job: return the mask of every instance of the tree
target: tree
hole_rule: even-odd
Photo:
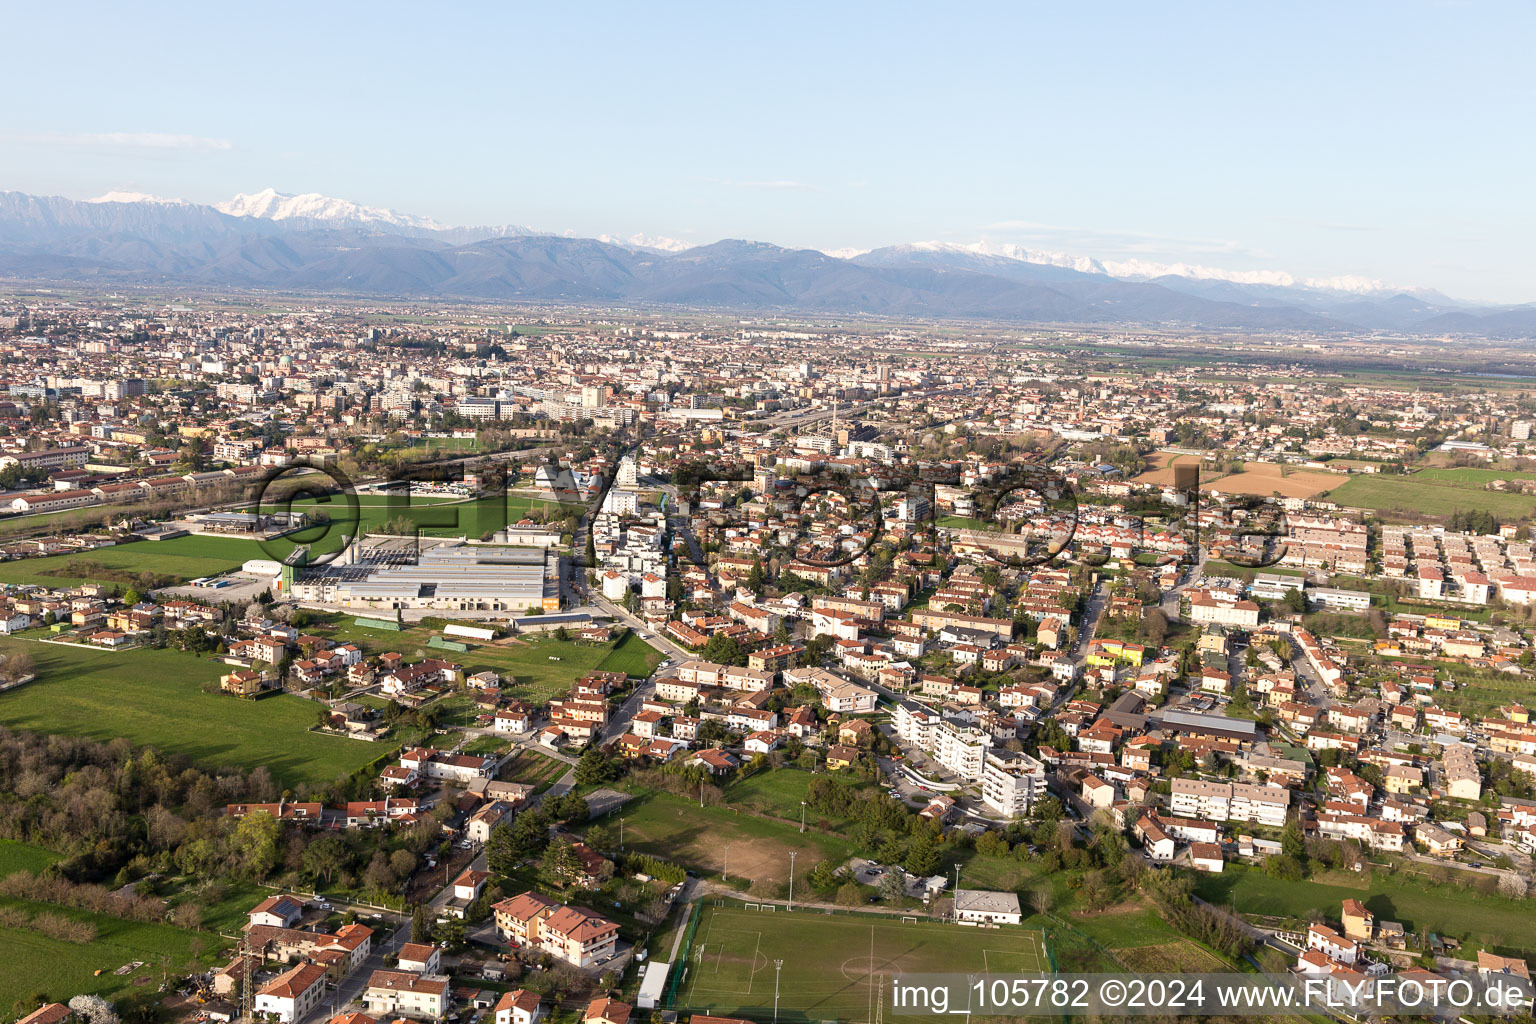
[[[615,831],[611,826],[604,824],[595,824],[586,833],[585,842],[592,849],[598,851],[610,851],[617,848],[617,837]]]
[[[308,873],[329,882],[333,880],[335,873],[346,865],[350,858],[346,845],[338,836],[328,835],[314,839],[305,849],[301,861],[302,868]]]
[[[408,878],[416,870],[418,863],[416,856],[406,849],[397,849],[390,854],[390,866],[395,875],[402,881]]]
[[[940,856],[938,848],[931,837],[926,834],[919,834],[910,845],[904,866],[908,872],[921,878],[926,878],[936,874],[940,866]]]
[[[824,891],[832,889],[837,883],[837,870],[830,860],[821,860],[812,871],[810,877],[810,884],[815,889]]]
[[[863,890],[857,882],[849,881],[839,887],[836,894],[836,901],[839,905],[848,906],[856,906],[864,902]]]
[[[1526,898],[1529,890],[1529,884],[1523,876],[1511,872],[1507,872],[1499,877],[1498,888],[1499,894],[1510,900],[1522,900]]]
[[[577,784],[594,784],[610,781],[618,776],[618,767],[595,746],[589,748],[581,755],[575,770]]]
[[[540,862],[540,878],[548,884],[562,888],[570,884],[581,872],[582,864],[575,852],[573,843],[561,835],[550,841]]]
[[[412,913],[411,942],[419,944],[424,944],[432,942],[432,932],[431,923],[426,906],[418,904]]]
[[[276,867],[280,860],[278,842],[281,832],[281,825],[268,811],[256,811],[242,818],[231,840],[231,849],[240,860],[242,870],[248,877],[259,880],[266,877]]]
[[[1281,841],[1282,853],[1299,861],[1305,859],[1306,854],[1305,837],[1299,818],[1291,816],[1282,830]]]
[[[746,664],[746,655],[739,642],[734,638],[719,633],[709,638],[702,652],[704,659],[719,664],[734,666],[742,666]]]
[[[1010,851],[1009,842],[998,833],[989,830],[978,837],[975,842],[975,849],[980,856],[995,857],[1007,856]]]
[[[363,874],[363,881],[366,887],[379,893],[386,893],[392,891],[398,883],[398,879],[390,864],[389,857],[383,850],[375,852]]]
[[[77,995],[69,1000],[67,1006],[87,1024],[120,1024],[120,1019],[112,1003],[99,996],[91,995]]]
[[[889,902],[901,902],[907,895],[902,873],[894,868],[890,868],[881,879],[878,888],[881,898]]]

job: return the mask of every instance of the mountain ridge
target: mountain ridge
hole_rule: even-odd
[[[1009,245],[920,242],[842,255],[734,238],[688,247],[674,240],[581,239],[514,225],[463,228],[314,193],[288,194],[265,188],[212,206],[121,191],[84,201],[0,191],[0,274],[119,283],[169,283],[392,296],[634,303],[722,308],[1054,322],[1175,324],[1201,327],[1315,331],[1364,330],[1536,337],[1536,306],[1475,307],[1427,290],[1322,287],[1275,273],[1249,281],[1177,275],[1119,277],[1105,261]]]

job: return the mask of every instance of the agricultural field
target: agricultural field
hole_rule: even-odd
[[[1242,471],[1202,484],[1202,490],[1233,494],[1267,497],[1277,492],[1283,497],[1309,498],[1338,486],[1340,475],[1325,471],[1300,469],[1262,462],[1246,462]]]
[[[1040,973],[1050,970],[1044,935],[1036,928],[1005,926],[984,931],[915,918],[777,910],[754,910],[732,904],[717,906],[711,901],[703,907],[685,962],[674,967],[686,972],[679,985],[677,1007],[698,1013],[768,1019],[771,1015],[776,972],[780,984],[779,1016],[786,1021],[874,1022],[881,988],[895,975],[928,972]],[[775,961],[782,961],[782,971],[775,972]]]
[[[1478,944],[1504,955],[1536,956],[1536,929],[1532,929],[1529,911],[1518,902],[1378,870],[1359,878],[1336,873],[1317,881],[1286,882],[1270,878],[1260,870],[1229,864],[1221,874],[1198,874],[1195,893],[1215,905],[1226,906],[1243,915],[1336,919],[1342,899],[1357,898],[1380,920],[1399,921],[1410,935],[1426,930]]]
[[[173,755],[182,755],[208,768],[247,771],[265,764],[279,786],[329,782],[364,765],[387,751],[386,746],[309,731],[316,718],[315,703],[296,696],[281,694],[253,701],[203,691],[204,684],[216,683],[225,668],[213,660],[171,650],[100,651],[50,643],[0,639],[0,655],[25,650],[37,664],[38,680],[0,695],[0,725],[37,732],[87,736],[104,742],[119,737]]]
[[[77,994],[99,994],[107,996],[138,985],[158,985],[164,969],[176,972],[198,958],[199,948],[208,952],[224,944],[216,935],[189,931],[162,924],[141,924],[79,910],[23,900],[0,898],[0,910],[8,914],[57,915],[96,926],[96,939],[85,945],[46,936],[32,928],[0,923],[0,947],[6,954],[0,958],[0,1007],[8,1010],[21,1001],[28,1003],[23,1013],[39,1005],[32,997],[45,993],[48,999],[63,1001]],[[135,961],[144,965],[124,975],[114,972]]]
[[[1173,485],[1175,477],[1174,464],[1194,464],[1202,466],[1201,489],[1229,494],[1269,496],[1277,491],[1284,497],[1308,498],[1339,485],[1341,476],[1325,471],[1300,469],[1267,462],[1246,462],[1241,472],[1218,476],[1204,466],[1201,456],[1167,452],[1158,452],[1149,457],[1150,468],[1133,478],[1135,483],[1165,485]]]
[[[694,867],[702,873],[719,874],[728,867],[730,879],[751,882],[755,890],[781,895],[787,894],[791,852],[798,854],[794,867],[796,877],[803,880],[824,859],[840,866],[853,855],[852,844],[843,838],[815,831],[799,832],[798,826],[741,812],[724,804],[699,807],[698,802],[662,792],[641,792],[623,807],[625,847]],[[618,824],[610,817],[607,824]]]
[[[544,792],[571,769],[566,763],[526,749],[519,752],[503,765],[497,776],[500,780],[533,784],[536,794]]]
[[[1447,516],[1458,511],[1485,510],[1503,520],[1517,520],[1531,515],[1536,509],[1536,495],[1484,490],[1483,485],[1490,479],[1530,475],[1526,474],[1507,474],[1489,470],[1447,469],[1427,469],[1408,475],[1382,475],[1356,476],[1329,492],[1328,499],[1344,506],[1388,513],[1394,512],[1420,515]]]
[[[1198,465],[1203,461],[1200,456],[1187,454],[1160,451],[1147,456],[1148,469],[1133,478],[1134,482],[1143,484],[1170,485],[1174,483],[1174,471],[1173,466],[1181,461]]]

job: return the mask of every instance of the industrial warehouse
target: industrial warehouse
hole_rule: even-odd
[[[532,609],[559,611],[561,559],[557,550],[509,545],[448,542],[415,550],[406,546],[386,544],[377,546],[345,562],[301,570],[293,584],[293,595],[300,600],[321,602],[350,608],[520,613]]]

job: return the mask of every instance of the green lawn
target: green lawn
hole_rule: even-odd
[[[595,670],[624,671],[630,675],[645,676],[660,662],[662,655],[632,632],[615,644],[588,644],[559,640],[544,634],[502,643],[479,643],[468,640],[469,652],[459,653],[426,647],[430,637],[441,635],[439,630],[416,626],[397,631],[372,629],[354,624],[354,615],[323,615],[306,627],[306,631],[340,642],[356,643],[369,657],[393,651],[414,659],[418,651],[425,656],[446,658],[462,665],[469,676],[488,669],[503,675],[506,693],[519,699],[542,702],[566,692],[575,680]]]
[[[798,822],[801,814],[801,801],[806,799],[811,784],[818,776],[810,772],[794,768],[781,768],[770,771],[760,771],[742,780],[733,783],[726,789],[726,800],[732,805]],[[831,819],[811,808],[806,808],[807,822],[831,829],[851,828],[852,822],[846,819]],[[842,772],[825,776],[856,789],[873,789],[873,784],[853,781]]]
[[[1459,511],[1486,510],[1506,521],[1528,517],[1536,508],[1536,496],[1481,490],[1479,479],[1463,475],[1467,473],[1490,472],[1504,476],[1493,471],[1446,470],[1426,470],[1406,476],[1384,475],[1359,475],[1327,493],[1326,498],[1345,506],[1385,512],[1400,512],[1442,516]]]
[[[1259,870],[1229,863],[1221,874],[1197,874],[1196,893],[1214,904],[1231,907],[1241,914],[1338,920],[1339,906],[1345,898],[1358,898],[1381,921],[1399,921],[1410,935],[1425,930],[1461,939],[1505,954],[1536,955],[1536,931],[1528,908],[1519,903],[1473,891],[1434,885],[1378,869],[1359,881],[1336,874],[1321,881],[1284,882],[1272,879]]]
[[[175,972],[192,962],[194,940],[210,951],[225,944],[213,934],[191,932],[162,924],[142,924],[49,904],[3,898],[0,906],[25,910],[28,914],[53,913],[96,924],[96,941],[84,945],[48,938],[28,928],[0,927],[0,1007],[9,1008],[18,1001],[26,1001],[25,1013],[39,1005],[34,996],[45,995],[48,1000],[65,1001],[77,994],[108,995],[142,984],[158,985],[164,968]],[[137,960],[146,965],[126,975],[114,974],[115,970]]]
[[[80,553],[0,562],[0,583],[22,583],[54,586],[71,585],[87,580],[124,583],[116,574],[146,573],[172,577],[178,582],[232,570],[251,559],[283,558],[297,545],[308,544],[316,555],[339,550],[343,536],[355,531],[359,519],[365,532],[374,531],[403,515],[417,522],[421,536],[477,536],[518,520],[536,508],[568,513],[582,508],[518,496],[507,496],[504,511],[500,499],[486,498],[452,503],[436,497],[412,497],[407,504],[377,495],[359,496],[358,518],[354,520],[348,503],[338,496],[325,503],[312,499],[293,502],[293,509],[318,508],[330,514],[331,522],[266,542],[240,537],[191,536],[161,541],[137,541]],[[102,578],[89,572],[69,572],[70,564],[96,563],[115,573],[113,578]]]
[[[272,894],[274,890],[246,881],[208,881],[192,877],[182,877],[155,888],[155,893],[169,899],[171,908],[190,902],[196,904],[203,910],[202,928],[220,934],[234,934],[248,923],[250,909]],[[144,892],[141,882],[140,893]]]
[[[237,568],[249,559],[270,557],[258,542],[249,539],[190,536],[162,541],[138,541],[80,553],[0,562],[0,582],[34,584],[56,587],[76,584],[86,580],[127,585],[122,575],[136,576],[141,573],[171,577],[180,582]],[[87,570],[86,563],[96,563],[112,572],[111,579]],[[292,549],[290,544],[275,542],[283,554]]]
[[[770,912],[708,904],[702,911],[686,963],[673,967],[687,972],[680,986],[676,1009],[765,1020],[772,1018],[776,973],[780,989],[779,1018],[786,1021],[873,1021],[881,1004],[879,989],[897,975],[915,973],[1033,973],[1049,971],[1044,937],[1039,927],[1005,926],[986,932],[922,919],[904,923],[901,918],[861,914],[829,915],[811,912]],[[900,1017],[905,1011],[892,1009],[887,991],[884,1014]]]
[[[1536,479],[1536,473],[1494,469],[1470,468],[1457,468],[1424,469],[1411,474],[1411,479],[1434,483],[1438,485],[1450,486],[1482,491],[1486,484],[1496,481],[1517,479],[1526,480]]]
[[[480,537],[484,532],[500,529],[536,510],[562,515],[581,512],[582,506],[568,505],[522,496],[492,497],[455,501],[413,496],[409,499],[371,495],[358,498],[358,519],[353,519],[349,502],[338,496],[327,502],[310,499],[293,503],[294,510],[321,509],[330,516],[332,530],[318,546],[322,550],[334,550],[329,545],[343,532],[351,532],[360,520],[362,532],[370,533],[403,516],[416,522],[420,535],[438,537],[459,536]],[[312,540],[326,532],[324,526],[292,535],[300,542]]]
[[[66,859],[62,856],[39,846],[15,840],[0,840],[0,878],[19,872],[39,873],[54,863]]]
[[[648,677],[662,659],[662,654],[634,633],[629,632],[615,645],[604,659],[597,665],[597,669],[603,671],[621,671],[632,677]]]
[[[252,701],[202,691],[205,683],[215,682],[227,667],[214,661],[171,650],[140,650],[116,653],[9,639],[0,641],[0,654],[25,650],[36,661],[38,680],[0,695],[0,724],[38,732],[88,736],[103,741],[118,737],[171,754],[183,755],[206,767],[248,770],[265,764],[280,786],[328,782],[365,764],[387,751],[386,746],[307,731],[316,719],[315,703],[286,694]]]

